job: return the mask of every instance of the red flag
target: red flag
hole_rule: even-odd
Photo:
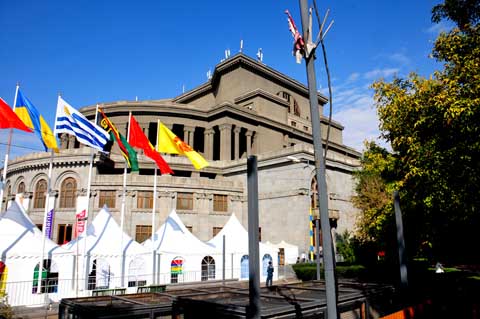
[[[162,174],[173,174],[173,171],[161,156],[155,149],[143,132],[141,128],[135,119],[132,114],[130,125],[130,133],[129,142],[132,147],[142,148],[146,156],[154,160],[159,168]]]
[[[287,19],[289,24],[289,28],[294,38],[294,43],[293,54],[296,58],[297,63],[301,63],[301,60],[305,51],[305,44],[303,38],[300,34],[295,24],[293,19],[290,14],[288,10],[284,10],[287,15]]]
[[[33,132],[31,129],[26,126],[4,100],[0,98],[0,127],[1,129],[8,128],[14,128],[25,131],[29,132]]]

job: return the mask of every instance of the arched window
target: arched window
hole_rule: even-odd
[[[128,287],[141,286],[145,286],[147,281],[146,280],[146,267],[145,260],[141,257],[137,257],[131,261],[129,265],[128,278]]]
[[[184,259],[181,257],[175,257],[171,262],[171,283],[178,283],[179,281],[179,275],[182,275],[183,273],[183,269]]]
[[[17,188],[17,194],[20,194],[25,192],[25,184],[24,182],[20,182]]]
[[[240,279],[248,279],[249,275],[249,256],[247,255],[243,255],[240,262],[241,264],[241,268]]]
[[[6,286],[7,276],[8,272],[6,264],[2,261],[0,261],[0,297],[4,297],[5,295]]]
[[[92,265],[92,269],[88,277],[88,290],[101,289],[105,289],[109,288],[110,280],[111,276],[110,267],[107,261],[101,258],[93,260]]]
[[[289,104],[289,106],[288,113],[292,113],[296,116],[301,117],[300,108],[297,102],[291,94],[287,92],[283,91],[280,91],[276,94],[286,100]]]
[[[45,208],[46,201],[47,183],[45,179],[41,179],[36,183],[34,193],[34,208]]]
[[[74,208],[76,203],[76,193],[77,187],[75,179],[71,177],[69,177],[64,180],[61,185],[60,202],[59,207],[62,208]]]
[[[215,279],[215,261],[211,256],[207,256],[203,258],[201,265],[201,281],[206,281],[210,279]]]
[[[50,259],[43,259],[43,266],[41,271],[41,275],[39,277],[39,263],[35,265],[34,271],[33,278],[32,295],[38,292],[39,281],[40,282],[41,288],[41,293],[56,293],[58,288],[58,269],[55,263]]]
[[[273,260],[270,254],[265,254],[262,259],[262,274],[263,276],[267,276],[267,269],[269,262],[272,262]]]

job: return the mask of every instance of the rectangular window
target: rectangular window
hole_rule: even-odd
[[[211,237],[215,237],[222,229],[222,227],[213,227],[213,236]]]
[[[149,209],[153,208],[153,192],[149,191],[139,191],[137,195],[137,208],[144,209]]]
[[[187,230],[191,233],[193,233],[193,226],[186,226]]]
[[[116,196],[116,191],[112,191],[102,190],[100,191],[99,200],[99,208],[102,208],[105,204],[110,208],[115,208]]]
[[[177,209],[184,210],[193,210],[193,193],[177,193]]]
[[[298,124],[294,121],[291,121],[291,126],[296,127],[297,125]]]
[[[135,239],[138,243],[142,243],[143,242],[147,239],[151,238],[152,233],[152,229],[151,225],[136,225],[136,234]]]
[[[58,226],[58,230],[57,243],[60,245],[62,245],[69,242],[72,238],[72,225],[68,224],[59,224]]]
[[[259,241],[263,240],[262,239],[262,236],[261,227],[258,228],[259,236]]]
[[[36,224],[37,228],[41,231],[43,231],[43,224]]]
[[[213,199],[213,210],[219,212],[227,212],[228,210],[228,196],[226,195],[220,195],[214,194]]]

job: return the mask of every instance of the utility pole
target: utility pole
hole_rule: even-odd
[[[395,190],[393,195],[394,203],[394,207],[396,223],[397,233],[397,240],[399,257],[400,273],[401,284],[401,288],[405,290],[408,286],[408,281],[406,255],[403,227],[402,212],[401,213],[399,194],[398,190]]]
[[[312,126],[312,135],[313,139],[316,173],[316,177],[318,182],[319,210],[323,241],[324,273],[326,289],[327,309],[327,319],[337,319],[336,291],[335,272],[332,238],[330,228],[328,208],[328,202],[325,173],[326,168],[324,155],[321,138],[321,125],[318,104],[318,95],[317,91],[314,61],[314,51],[305,53],[305,60],[306,64]],[[308,29],[309,24],[308,9],[308,4],[307,0],[299,0],[300,5],[301,19],[304,40],[308,39],[308,33],[313,31]]]
[[[247,308],[247,318],[252,319],[258,319],[261,317],[260,288],[259,250],[259,230],[258,187],[258,180],[257,157],[253,155],[247,158],[247,177],[248,199],[248,236],[249,258],[249,305]]]

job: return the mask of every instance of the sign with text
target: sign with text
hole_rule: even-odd
[[[76,223],[75,232],[75,237],[79,236],[85,229],[86,221],[86,210],[84,210],[79,213],[76,214],[76,219],[77,219]]]
[[[50,239],[52,238],[53,224],[54,215],[54,211],[53,209],[48,212],[47,211],[45,230],[45,236]]]

